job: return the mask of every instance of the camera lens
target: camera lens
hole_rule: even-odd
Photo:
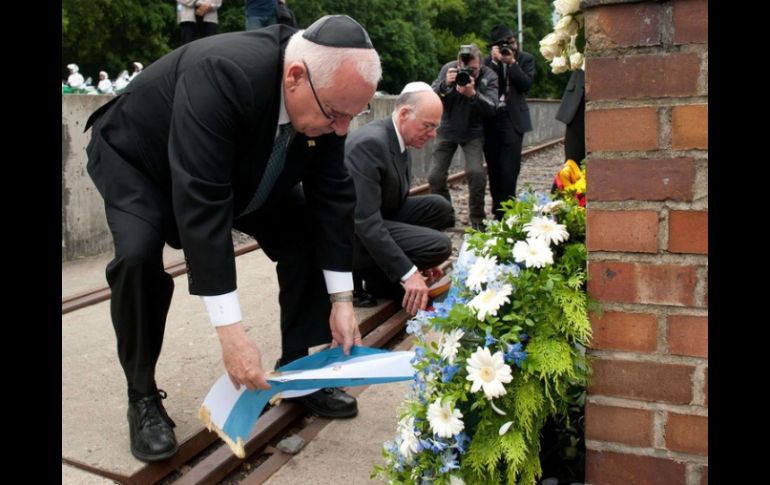
[[[464,71],[459,71],[455,79],[456,83],[460,86],[464,86],[470,83],[471,79],[469,73]]]
[[[500,51],[502,55],[510,55],[512,54],[512,50],[509,48],[501,48]]]

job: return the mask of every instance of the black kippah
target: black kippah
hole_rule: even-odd
[[[339,47],[372,49],[374,48],[367,32],[357,21],[346,15],[327,15],[318,20],[305,30],[302,35],[304,38],[317,44],[333,47]]]

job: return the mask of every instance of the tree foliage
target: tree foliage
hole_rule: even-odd
[[[289,6],[294,10],[300,27],[305,28],[323,15],[344,13],[358,20],[367,30],[382,59],[384,74],[378,89],[386,92],[397,93],[406,82],[418,80],[432,82],[442,65],[456,57],[460,45],[476,42],[486,54],[490,28],[502,22],[517,31],[517,0],[289,0]],[[131,61],[139,61],[146,65],[180,45],[174,0],[100,0],[96,2],[81,0],[62,0],[62,74],[66,78],[65,64],[76,62],[84,76],[96,77],[97,72],[105,69],[113,78],[121,70],[130,68]],[[523,5],[523,49],[533,54],[536,60],[535,82],[528,93],[529,97],[560,97],[569,76],[552,74],[547,64],[538,51],[538,41],[551,30],[552,5],[546,1],[525,1]],[[219,12],[219,32],[244,30],[244,0],[224,0]]]

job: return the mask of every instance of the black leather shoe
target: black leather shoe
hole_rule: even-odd
[[[365,291],[359,292],[354,292],[354,296],[353,307],[375,307],[377,304],[377,300],[372,294]]]
[[[178,451],[178,446],[173,429],[175,424],[168,415],[160,400],[166,398],[166,392],[159,389],[156,394],[148,396],[136,401],[129,401],[127,416],[129,424],[131,451],[136,458],[145,462],[152,462],[164,460],[174,455]]]
[[[297,402],[303,405],[311,411],[319,416],[330,419],[351,418],[356,416],[358,412],[356,399],[338,388],[324,388],[311,394],[294,398],[287,399],[287,401]]]

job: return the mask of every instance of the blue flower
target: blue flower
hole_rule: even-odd
[[[519,336],[520,341],[523,343],[527,341],[529,337],[528,336],[526,333],[522,332]]]
[[[442,381],[445,383],[450,382],[459,369],[459,366],[451,365],[446,365],[441,369]]]
[[[522,350],[524,349],[521,342],[514,344],[508,344],[508,351],[504,354],[504,359],[507,363],[513,361],[520,369],[523,361],[527,358],[527,352]]]
[[[407,322],[406,331],[408,334],[412,334],[418,336],[423,336],[422,330],[422,326],[423,326],[421,321],[417,319],[411,319]]]
[[[494,338],[491,334],[489,330],[488,329],[485,338],[485,347],[489,347],[495,344],[498,340]]]
[[[439,469],[439,473],[445,473],[455,469],[459,469],[459,465],[457,460],[457,456],[454,452],[450,450],[446,450],[441,457],[442,464]]]
[[[470,438],[463,430],[455,436],[455,442],[451,447],[457,449],[460,454],[465,454],[467,447],[470,443]]]
[[[414,357],[410,360],[410,363],[414,364],[419,362],[425,358],[425,350],[422,346],[417,346],[415,349],[415,353]]]

